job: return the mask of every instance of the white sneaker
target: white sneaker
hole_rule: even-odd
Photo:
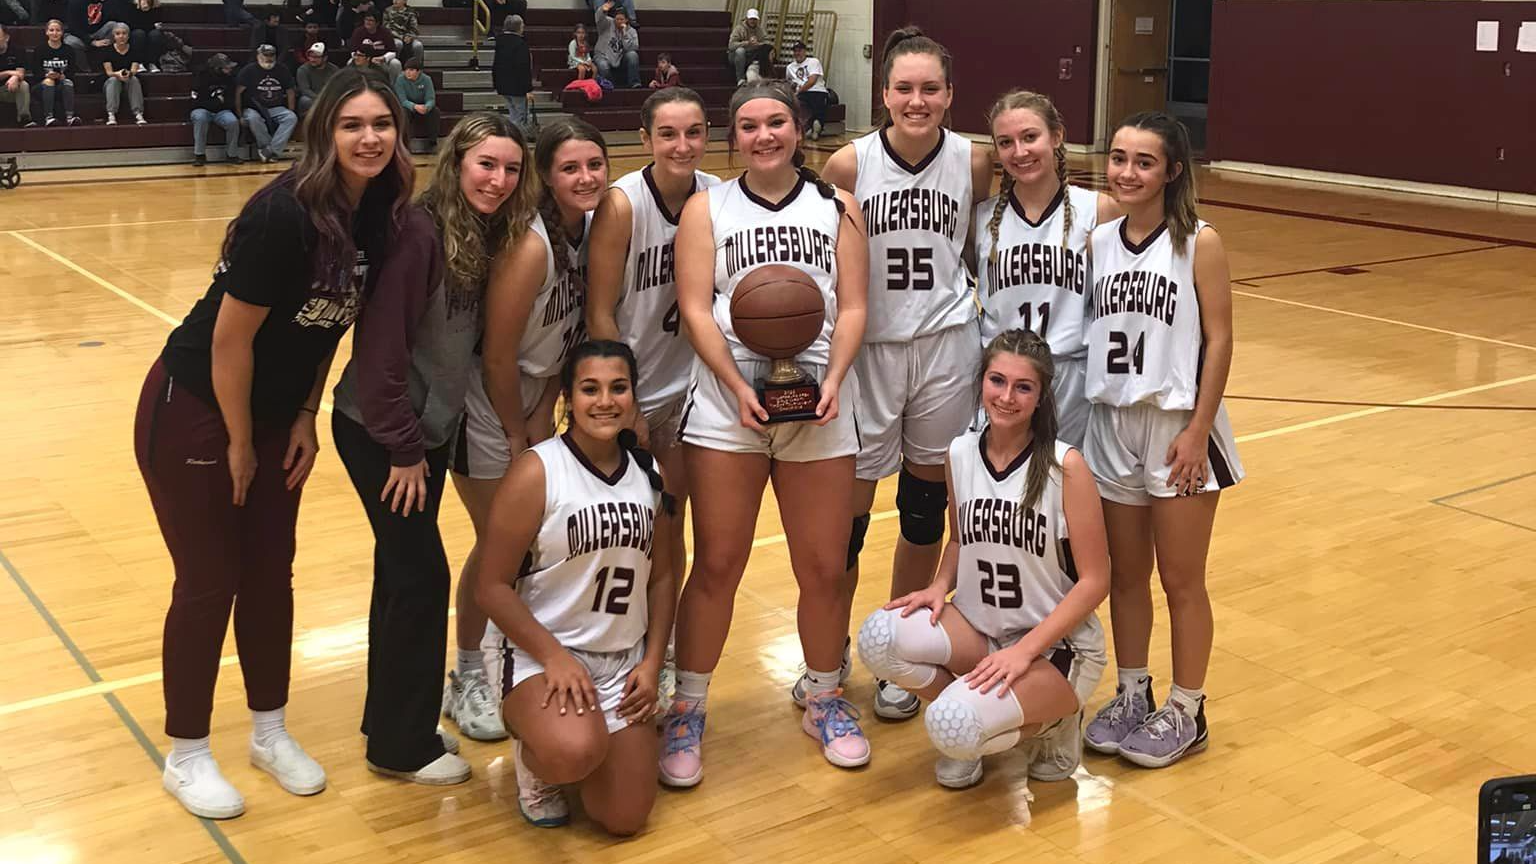
[[[323,768],[301,748],[291,735],[284,733],[278,737],[270,747],[262,747],[252,738],[249,747],[249,754],[252,765],[272,775],[283,789],[294,795],[305,796],[317,794],[327,786],[327,779]]]
[[[477,741],[499,741],[507,738],[508,734],[488,681],[483,671],[470,672],[461,676],[455,671],[450,671],[443,698],[443,714],[453,720],[463,734]]]
[[[460,751],[460,743],[457,737],[445,729],[441,725],[437,725],[436,731],[447,753],[457,755]]]
[[[211,755],[194,759],[180,768],[176,767],[167,758],[162,777],[162,785],[171,794],[193,815],[211,819],[225,819],[240,816],[244,811],[244,798],[222,775],[215,759]]]
[[[792,687],[791,693],[793,702],[802,709],[806,706],[807,689],[809,685],[809,677],[803,662],[800,667],[803,672]],[[839,686],[845,685],[851,676],[851,640],[846,640],[839,673]]]
[[[378,766],[371,762],[367,763],[369,769],[378,774],[395,777],[423,785],[438,786],[454,785],[465,782],[470,779],[471,771],[469,763],[453,753],[445,753],[434,761],[414,771],[402,771]]]
[[[547,783],[533,773],[525,764],[522,757],[522,746],[520,741],[513,741],[514,762],[518,791],[518,804],[521,815],[532,825],[543,828],[559,827],[568,824],[570,820],[569,805],[562,790],[556,785]]]
[[[117,120],[115,114],[109,112],[106,116],[106,121],[105,125],[117,125]]]
[[[935,765],[936,780],[941,786],[954,789],[963,789],[975,785],[981,781],[983,771],[981,759],[963,760],[940,756]]]
[[[1075,772],[1081,762],[1083,747],[1082,728],[1083,712],[1080,708],[1074,715],[1059,720],[1046,736],[1040,738],[1028,767],[1028,777],[1044,782],[1054,782],[1067,779]]]
[[[893,721],[903,721],[915,717],[921,706],[919,698],[914,694],[887,680],[877,680],[875,704],[875,714],[882,719]]]

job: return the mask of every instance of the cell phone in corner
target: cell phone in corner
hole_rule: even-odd
[[[1481,788],[1479,799],[1479,843],[1478,864],[1536,864],[1536,775],[1490,779]]]

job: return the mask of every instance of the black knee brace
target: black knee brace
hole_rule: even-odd
[[[849,542],[846,570],[851,570],[857,565],[859,556],[862,549],[870,522],[870,515],[866,513],[853,519]]]
[[[896,499],[902,537],[914,545],[929,545],[939,542],[943,536],[948,501],[947,488],[944,481],[932,481],[919,478],[903,468],[899,475]]]

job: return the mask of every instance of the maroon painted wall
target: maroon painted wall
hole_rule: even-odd
[[[1091,143],[1093,122],[1096,16],[1094,0],[874,0],[874,106],[880,107],[880,51],[890,31],[914,23],[949,49],[954,59],[955,96],[952,108],[953,125],[958,131],[986,133],[985,112],[1000,93],[1017,86],[1049,94],[1065,118],[1068,142]],[[1062,59],[1072,59],[1071,79],[1059,81],[1059,64]]]
[[[1208,140],[1209,157],[1505,191],[1536,192],[1536,54],[1513,51],[1520,21],[1536,19],[1536,2],[1468,2],[1464,0],[1219,0],[1214,4]],[[1501,21],[1499,51],[1482,54],[1474,50],[1475,21]]]

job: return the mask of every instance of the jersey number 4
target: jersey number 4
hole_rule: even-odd
[[[1107,372],[1113,374],[1128,374],[1133,368],[1137,375],[1143,374],[1144,366],[1144,352],[1145,332],[1138,333],[1133,347],[1130,342],[1129,334],[1122,331],[1110,331],[1109,336],[1109,351],[1107,357]]]
[[[978,559],[977,565],[982,574],[980,589],[980,597],[983,603],[1000,609],[1017,609],[1023,606],[1020,568],[1016,565],[1004,562],[994,563]]]
[[[592,605],[590,611],[624,616],[629,610],[629,599],[633,591],[636,572],[630,568],[605,568],[598,571],[596,578],[596,588]]]
[[[679,308],[676,301],[669,307],[662,320],[662,327],[663,331],[675,337],[678,335],[680,328],[680,321]]]
[[[921,291],[932,290],[935,285],[935,276],[933,266],[933,248],[921,247],[912,249],[900,248],[887,249],[887,288],[891,290],[916,290]]]

